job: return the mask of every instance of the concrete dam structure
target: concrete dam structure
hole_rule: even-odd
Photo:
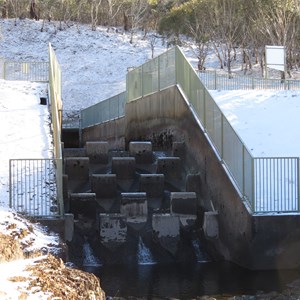
[[[275,215],[252,215],[246,207],[224,167],[220,163],[205,134],[201,129],[181,91],[176,85],[163,91],[126,104],[124,117],[81,130],[83,148],[65,148],[64,153],[67,193],[66,209],[74,214],[75,224],[85,236],[93,232],[99,233],[102,252],[106,253],[104,249],[115,249],[127,242],[128,232],[137,239],[144,235],[146,241],[159,241],[159,246],[176,258],[182,233],[187,231],[189,236],[205,238],[206,247],[213,256],[228,260],[250,269],[263,269],[294,268],[299,266],[299,233],[300,219],[298,215],[279,214]],[[118,253],[112,261],[119,261]],[[157,149],[157,155],[153,149]]]
[[[138,84],[138,76],[131,81],[127,81],[127,94],[134,99],[124,103],[124,115],[117,115],[104,121],[83,126],[76,135],[79,141],[74,147],[74,131],[64,130],[64,184],[66,213],[74,214],[74,228],[78,235],[74,234],[71,245],[83,244],[88,238],[93,249],[103,262],[112,263],[133,262],[138,243],[142,239],[151,250],[158,262],[171,260],[182,261],[195,256],[191,247],[196,238],[213,259],[224,259],[249,269],[255,270],[296,268],[300,266],[300,215],[296,213],[256,213],[250,208],[246,198],[242,195],[226,165],[220,157],[206,130],[195,113],[194,107],[180,85],[166,83],[166,87],[160,86],[156,92],[141,93],[142,95],[132,96],[131,87],[135,89],[148,90],[148,85]],[[181,78],[184,85],[192,77],[179,68],[174,69],[172,64],[170,74],[175,71],[176,78]],[[195,91],[200,101],[208,93],[205,89]],[[247,187],[248,177],[242,177],[242,183]],[[211,126],[213,132],[219,132],[212,121]],[[143,79],[148,84],[152,77],[147,76]],[[234,160],[235,153],[225,149]],[[141,72],[147,68],[142,66]],[[128,248],[129,243],[134,250]]]
[[[133,141],[129,143],[128,150],[123,149],[111,150],[108,142],[99,141],[86,142],[84,148],[65,148],[64,151],[66,203],[65,204],[66,210],[74,215],[74,242],[77,246],[88,240],[103,263],[128,263],[128,256],[133,261],[136,253],[136,248],[141,241],[146,244],[154,254],[156,262],[173,260],[178,261],[182,260],[185,253],[182,252],[180,243],[183,235],[185,240],[190,236],[189,246],[196,242],[197,202],[197,195],[190,184],[186,187],[186,179],[182,170],[181,158],[174,156],[179,143],[174,143],[173,151],[153,151],[151,141],[141,142]],[[187,182],[193,181],[193,176],[189,176]]]

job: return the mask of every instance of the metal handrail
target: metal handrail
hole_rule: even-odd
[[[248,76],[242,76],[235,74],[219,74],[215,69],[214,71],[208,70],[197,71],[199,77],[206,87],[207,89],[212,90],[261,90],[265,89],[278,90],[300,90],[300,80],[288,79],[257,78]]]
[[[44,82],[48,82],[49,80],[49,72],[48,74],[49,66],[49,62],[25,62],[9,61],[5,61],[3,64],[3,75],[2,75],[5,80],[21,80],[25,81]]]

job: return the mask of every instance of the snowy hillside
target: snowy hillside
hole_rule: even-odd
[[[48,42],[52,44],[62,68],[63,96],[64,111],[74,110],[78,110],[89,106],[125,90],[125,78],[128,67],[138,66],[150,59],[152,55],[150,41],[147,39],[143,39],[142,33],[134,38],[134,43],[130,43],[130,35],[121,31],[114,31],[107,32],[107,28],[102,27],[98,27],[96,31],[92,31],[89,25],[74,25],[70,27],[66,27],[64,31],[58,31],[54,22],[48,23],[47,22],[43,32],[40,32],[42,21],[24,20],[18,20],[17,26],[14,26],[13,20],[0,20],[0,25],[2,29],[2,40],[0,40],[0,59],[23,61],[48,61]],[[154,55],[156,56],[165,51],[166,47],[162,45],[162,39],[158,38],[157,45],[154,49]]]

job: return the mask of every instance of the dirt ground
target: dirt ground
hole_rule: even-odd
[[[17,274],[8,280],[17,283],[27,283],[18,289],[20,295],[17,300],[30,300],[34,293],[43,292],[50,295],[49,300],[98,300],[106,299],[104,291],[101,288],[99,279],[92,274],[75,269],[66,266],[61,258],[57,257],[57,254],[64,254],[64,242],[60,245],[46,245],[40,249],[28,250],[33,242],[33,238],[29,238],[34,235],[34,227],[26,220],[26,226],[20,229],[14,222],[6,224],[6,234],[0,233],[0,271],[1,269],[1,263],[10,262],[16,260],[28,258],[33,258],[33,263],[29,265],[25,271],[30,275],[25,277],[23,275]],[[12,299],[5,292],[0,291],[0,299]],[[51,254],[51,249],[54,249],[55,255]],[[16,214],[15,218],[20,218]]]

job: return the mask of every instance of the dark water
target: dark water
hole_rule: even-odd
[[[191,299],[198,296],[227,294],[230,295],[254,295],[261,291],[265,293],[272,291],[281,291],[286,288],[286,284],[290,283],[300,277],[300,271],[291,270],[279,271],[263,271],[257,272],[246,270],[228,262],[209,262],[205,263],[198,263],[186,265],[179,264],[139,265],[131,266],[125,265],[103,266],[99,268],[85,268],[85,270],[93,273],[100,278],[101,287],[105,292],[107,296],[118,297],[141,297],[149,299],[164,298]]]

